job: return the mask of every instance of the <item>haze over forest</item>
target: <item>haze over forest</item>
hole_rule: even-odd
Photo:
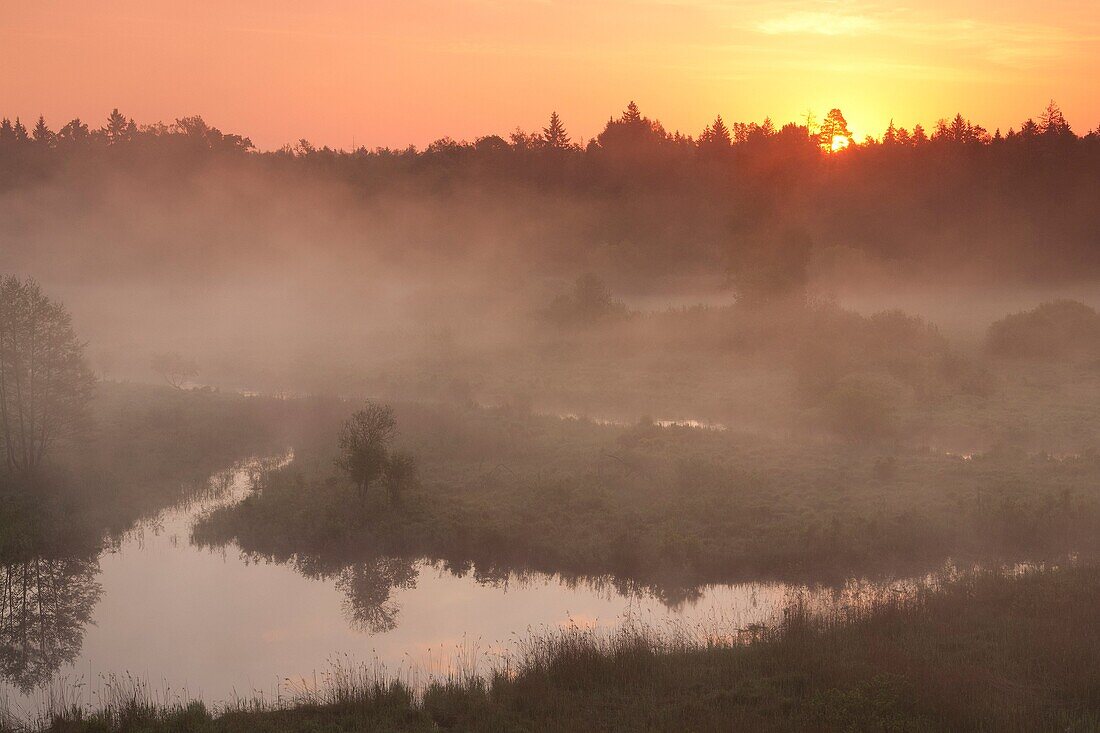
[[[531,333],[527,322],[585,273],[597,276],[633,309],[807,296],[872,307],[909,307],[915,291],[929,291],[926,306],[934,309],[944,287],[976,300],[979,323],[961,323],[958,313],[924,313],[981,330],[993,316],[1016,305],[1012,292],[1027,293],[1019,307],[1059,286],[1083,293],[1094,275],[1099,134],[1084,121],[1071,125],[1053,102],[1012,129],[990,131],[960,114],[911,131],[892,126],[876,139],[854,141],[839,110],[812,125],[716,121],[695,137],[670,133],[632,104],[591,141],[574,140],[558,115],[542,130],[458,142],[444,137],[424,149],[335,151],[301,142],[270,153],[255,150],[245,134],[222,132],[198,117],[141,125],[116,112],[104,123],[4,121],[0,129],[0,156],[4,166],[1,270],[35,277],[74,308],[101,374],[135,377],[153,352],[178,351],[194,356],[212,381],[243,388],[267,375],[283,390],[309,387],[290,376],[298,362],[329,378],[346,365],[434,353],[444,344],[494,343]],[[118,288],[126,288],[127,308],[119,308]],[[833,153],[834,138],[852,147]]]
[[[566,109],[537,129],[401,148],[336,150],[302,140],[275,150],[256,149],[247,130],[222,130],[197,115],[165,123],[133,120],[116,108],[105,121],[0,119],[0,731],[640,730],[1092,730],[1100,719],[1100,210],[1100,124],[1067,118],[1052,99],[1008,129],[983,126],[980,108],[858,139],[839,108],[794,122],[714,120],[691,136],[666,129],[652,112],[630,101],[589,141],[571,133]]]

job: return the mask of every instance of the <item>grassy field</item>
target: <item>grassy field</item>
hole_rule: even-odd
[[[132,384],[99,383],[90,411],[88,424],[80,441],[62,446],[32,483],[0,474],[0,560],[15,561],[29,557],[96,553],[105,539],[109,541],[138,521],[186,498],[190,492],[205,485],[211,474],[253,454],[274,452],[283,446],[280,430],[286,406],[275,400],[246,398],[235,395]]]
[[[908,595],[884,594],[847,605],[812,605],[794,597],[775,625],[702,641],[670,629],[633,628],[606,635],[573,628],[525,640],[514,655],[480,677],[465,675],[416,689],[361,669],[327,676],[325,684],[280,710],[249,702],[214,713],[199,702],[161,709],[138,690],[124,692],[98,713],[71,711],[57,714],[46,728],[57,733],[92,731],[485,731],[584,730],[1089,731],[1100,725],[1100,571],[1093,567],[1071,567],[1023,574],[978,573]]]
[[[364,502],[334,465],[335,431],[350,404],[314,403],[297,440],[295,462],[263,477],[254,493],[238,505],[215,512],[196,527],[194,539],[212,545],[235,541],[245,550],[282,560],[311,556],[333,564],[386,555],[436,558],[460,572],[472,566],[486,574],[533,570],[579,576],[615,575],[645,584],[672,598],[700,583],[746,579],[825,580],[867,574],[921,572],[950,556],[962,561],[1055,558],[1097,551],[1100,522],[1100,456],[1060,458],[1005,449],[967,458],[919,449],[785,441],[746,434],[653,425],[616,426],[527,414],[509,410],[399,404],[400,444],[421,460],[422,486],[394,505],[377,486]]]

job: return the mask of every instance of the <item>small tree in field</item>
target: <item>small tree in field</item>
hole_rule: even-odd
[[[345,471],[358,488],[364,498],[371,483],[383,477],[389,462],[389,447],[398,430],[392,408],[387,405],[381,405],[368,401],[363,408],[354,413],[345,423],[341,431],[338,442],[340,454],[336,462],[338,467]]]
[[[85,344],[76,337],[69,314],[61,304],[51,301],[34,282],[10,276],[0,279],[0,443],[9,472],[30,473],[39,466],[55,443],[75,434],[81,425],[94,388],[95,378],[85,359]]]
[[[153,371],[160,375],[169,385],[178,390],[182,390],[185,384],[198,376],[198,368],[194,361],[186,358],[175,352],[154,354],[151,360],[150,365]]]

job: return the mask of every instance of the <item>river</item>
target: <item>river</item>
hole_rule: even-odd
[[[5,568],[7,582],[50,576],[29,607],[8,592],[0,628],[0,704],[18,719],[34,717],[46,708],[63,703],[96,707],[114,684],[142,684],[150,698],[167,703],[198,698],[215,705],[251,698],[280,699],[338,664],[378,664],[390,674],[421,682],[432,673],[446,672],[456,660],[488,660],[525,635],[572,624],[609,629],[628,620],[655,625],[677,624],[693,629],[733,629],[766,621],[794,588],[781,584],[742,584],[705,586],[698,597],[672,607],[648,595],[621,594],[605,586],[569,583],[553,576],[536,575],[492,583],[480,582],[469,573],[461,578],[425,562],[350,569],[338,577],[308,578],[292,565],[254,562],[234,547],[211,551],[190,544],[190,526],[203,511],[245,497],[258,462],[250,460],[211,480],[209,491],[186,506],[170,509],[128,533],[116,547],[85,563]]]

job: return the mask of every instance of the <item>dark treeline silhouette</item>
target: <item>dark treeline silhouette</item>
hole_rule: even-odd
[[[461,201],[486,213],[520,208],[532,220],[570,219],[548,234],[538,256],[591,269],[616,271],[621,277],[729,269],[792,238],[810,243],[794,254],[837,249],[899,268],[929,273],[966,269],[1033,280],[1079,277],[1100,270],[1100,260],[1093,256],[1100,194],[1100,128],[1079,135],[1052,101],[1040,115],[1004,132],[988,129],[959,115],[910,130],[890,124],[880,137],[855,141],[840,110],[831,110],[819,123],[809,114],[805,124],[729,123],[719,116],[696,137],[668,131],[632,103],[589,142],[579,143],[555,111],[542,131],[483,136],[471,142],[442,138],[424,148],[335,150],[301,141],[270,152],[257,151],[247,136],[224,133],[197,117],[141,126],[115,110],[100,128],[75,119],[54,130],[41,118],[33,125],[21,120],[0,122],[0,192],[15,193],[57,183],[94,188],[122,177],[167,197],[189,190],[190,176],[212,169],[242,170],[285,185],[337,182],[366,197],[431,197],[435,203]],[[583,207],[583,215],[568,216],[553,204]]]

